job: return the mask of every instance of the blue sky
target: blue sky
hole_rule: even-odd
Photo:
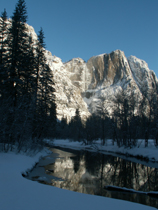
[[[126,56],[134,55],[139,58],[145,60],[148,64],[149,68],[155,71],[155,72],[158,77],[158,0],[26,0],[28,16],[28,24],[33,26],[37,34],[41,27],[43,28],[45,35],[46,48],[55,55],[61,58],[63,62],[67,61],[75,57],[81,57],[86,61],[92,56],[104,53],[109,53],[117,49],[123,50]],[[12,16],[16,4],[18,0],[1,0],[0,3],[1,13],[5,7],[9,17]]]

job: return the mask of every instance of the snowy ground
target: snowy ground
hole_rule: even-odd
[[[45,156],[47,151],[44,151],[39,153],[33,157],[27,156],[23,154],[7,153],[0,153],[0,209],[5,210],[82,210],[101,210],[105,209],[114,210],[138,210],[146,210],[155,209],[155,208],[142,205],[125,201],[103,197],[84,194],[79,193],[61,189],[31,181],[22,177],[22,173],[29,169],[39,160],[40,156]],[[155,158],[155,160],[158,160],[158,156],[154,147],[151,145],[148,149],[141,147],[138,151],[132,150],[136,154],[143,154],[143,150],[146,157],[147,154],[149,158]],[[78,142],[73,143],[68,141],[59,140],[55,140],[54,143],[61,146],[77,148],[86,148]],[[120,152],[121,149],[117,149],[116,145],[114,147],[115,151]],[[112,146],[109,141],[109,146],[105,146],[106,148],[110,147],[112,152]],[[99,150],[99,143],[97,147]],[[125,153],[127,152],[122,149]]]

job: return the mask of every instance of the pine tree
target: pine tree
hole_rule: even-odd
[[[8,145],[13,145],[16,140],[18,143],[18,149],[20,150],[28,139],[30,139],[32,136],[37,138],[49,136],[53,136],[55,132],[56,116],[55,92],[52,71],[46,63],[45,52],[44,34],[43,29],[40,30],[35,48],[32,38],[28,34],[26,25],[27,17],[26,5],[24,0],[19,0],[15,8],[11,21],[7,21],[7,14],[5,9],[0,20],[0,97],[1,107],[0,114],[1,118],[0,127],[0,133],[1,137],[0,141],[5,142],[6,138]],[[7,96],[3,100],[4,96]]]
[[[8,32],[8,26],[7,13],[5,9],[0,18],[0,102],[1,106],[0,113],[1,118],[0,125],[0,137],[1,135],[0,141],[3,142],[4,147],[2,148],[5,150],[6,150],[5,146],[9,139],[10,129],[10,123],[8,123],[9,121],[10,116],[9,112],[10,108],[10,105],[12,101],[10,97],[10,92],[8,82],[9,82],[8,67],[8,44],[7,40]]]
[[[26,25],[27,16],[26,5],[24,0],[19,0],[16,5],[15,10],[12,17],[11,24],[10,28],[9,28],[7,40],[8,44],[8,49],[7,47],[8,55],[7,65],[8,77],[8,89],[9,97],[11,100],[10,106],[8,110],[8,114],[7,125],[9,133],[9,140],[12,145],[15,141],[19,141],[19,145],[22,145],[24,139],[23,137],[26,132],[27,134],[26,128],[27,128],[26,124],[28,121],[27,110],[25,90],[25,74],[27,67],[25,61],[28,54],[28,42],[29,38],[27,34],[27,30]]]
[[[1,16],[0,21],[0,97],[1,99],[4,98],[7,93],[7,81],[8,77],[7,68],[7,59],[8,61],[7,54],[7,50],[8,46],[7,39],[8,30],[7,23],[7,13],[5,9]]]
[[[0,50],[0,65],[3,64],[3,58],[6,51],[5,46],[6,42],[5,39],[6,41],[7,31],[7,13],[5,9],[4,8],[4,13],[3,11],[0,19],[0,47],[1,45]]]
[[[44,40],[44,33],[42,27],[40,31],[39,31],[37,44],[36,51],[36,58],[35,75],[35,106],[37,107],[39,103],[40,91],[41,87],[39,86],[41,86],[40,82],[41,76],[41,72],[43,71],[46,61],[44,54],[44,45],[45,47]]]
[[[79,109],[77,107],[75,114],[75,115],[72,120],[70,125],[72,132],[71,130],[72,136],[72,138],[75,140],[80,141],[83,137],[83,127],[82,123]]]
[[[42,28],[41,28],[38,35],[38,39],[36,51],[36,64],[35,71],[36,69],[35,78],[35,105],[34,126],[34,136],[39,137],[44,136],[49,133],[53,133],[50,128],[51,125],[52,129],[53,131],[56,123],[56,110],[55,97],[54,93],[55,89],[53,87],[54,83],[53,80],[53,76],[52,72],[50,68],[46,62],[45,51],[44,47],[45,47],[44,37],[44,33]]]
[[[21,101],[20,97],[22,96],[22,91],[24,80],[23,74],[25,70],[24,62],[27,54],[28,40],[27,29],[25,24],[27,20],[27,16],[26,5],[24,0],[19,0],[15,8],[15,10],[12,17],[12,25],[9,32],[9,38],[10,62],[10,66],[9,70],[10,76],[10,86],[11,94],[13,99],[14,107],[18,105],[17,100],[18,102],[18,98]]]
[[[30,102],[34,96],[33,94],[35,89],[35,80],[36,82],[35,78],[36,68],[35,70],[36,62],[34,52],[34,44],[31,36],[30,36],[28,41],[27,54],[25,57],[24,64],[23,62],[24,69],[24,73],[23,71],[22,75],[24,79],[24,83],[23,86],[24,84],[23,93],[24,91],[27,95],[28,100],[29,99],[28,101]]]

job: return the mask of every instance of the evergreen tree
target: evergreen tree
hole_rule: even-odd
[[[118,146],[122,146],[122,145],[126,146],[128,145],[129,131],[129,121],[130,113],[128,99],[128,95],[124,92],[126,91],[122,89],[122,91],[118,94],[115,103],[116,101],[117,106],[114,112],[114,116],[115,116],[117,123],[117,127],[120,129],[117,129],[117,137],[118,135],[117,142]]]
[[[44,40],[44,33],[42,27],[40,31],[39,31],[37,44],[35,45],[37,45],[36,50],[36,61],[35,72],[36,70],[35,75],[35,106],[37,107],[39,103],[40,94],[40,88],[42,92],[41,85],[41,73],[45,67],[46,59],[44,53],[44,45],[45,47]]]
[[[7,90],[7,82],[8,78],[7,65],[7,59],[8,61],[7,52],[8,45],[7,40],[8,31],[7,22],[7,13],[5,9],[1,16],[0,21],[0,97],[1,99],[5,97],[5,96],[7,97],[9,96],[6,96],[8,91]]]
[[[10,65],[9,71],[10,75],[10,92],[13,100],[14,106],[14,107],[18,105],[18,99],[20,99],[19,101],[21,102],[20,96],[21,97],[23,93],[23,90],[22,92],[24,80],[23,74],[25,70],[25,66],[24,65],[25,61],[25,57],[27,56],[28,39],[27,30],[25,23],[26,23],[27,17],[26,5],[24,0],[19,0],[15,8],[15,10],[12,17],[12,25],[10,29],[9,36],[9,43],[10,59],[9,57]]]
[[[32,37],[30,36],[28,41],[27,54],[26,56],[23,64],[24,68],[25,71],[22,74],[22,75],[24,79],[23,86],[24,84],[23,88],[23,92],[26,93],[28,100],[29,104],[31,99],[32,100],[33,100],[35,87],[35,80],[36,82],[35,75],[36,71],[35,67],[36,63],[34,52],[34,44],[32,40]]]
[[[71,129],[72,138],[75,140],[80,141],[83,137],[83,127],[80,115],[79,109],[76,109],[75,115],[72,120],[70,125]]]
[[[35,48],[32,38],[28,34],[26,25],[27,17],[26,5],[24,0],[19,0],[15,8],[11,21],[7,21],[7,14],[5,9],[0,20],[0,100],[1,104],[0,115],[1,116],[0,129],[1,142],[4,142],[4,149],[6,149],[6,138],[7,142],[8,148],[17,142],[19,151],[32,136],[38,138],[47,136],[51,137],[55,135],[56,115],[55,93],[52,71],[46,63],[45,52],[44,34],[42,29],[40,30],[37,43]]]
[[[101,129],[99,120],[100,118],[98,117],[93,114],[94,115],[92,115],[88,118],[86,122],[84,135],[85,135],[84,143],[86,144],[90,144],[94,141],[92,140],[95,140],[101,136]]]
[[[58,128],[56,130],[57,134],[57,138],[62,138],[63,139],[70,138],[69,133],[69,126],[67,120],[67,118],[62,117],[62,118],[59,122],[56,127]]]
[[[38,35],[38,39],[36,51],[36,62],[35,71],[36,69],[35,78],[35,103],[34,128],[35,133],[34,131],[35,136],[40,137],[49,133],[54,133],[54,129],[56,122],[56,110],[55,97],[54,93],[55,89],[53,87],[54,83],[53,80],[53,76],[52,72],[50,68],[46,62],[45,51],[44,47],[45,47],[44,37],[44,33],[42,27]]]
[[[28,119],[27,112],[25,88],[25,73],[27,68],[25,64],[25,60],[28,54],[28,40],[27,29],[25,24],[27,19],[26,5],[24,0],[19,0],[16,5],[15,10],[13,14],[7,38],[8,46],[7,50],[8,52],[7,68],[8,74],[8,89],[9,97],[11,100],[10,106],[8,110],[8,114],[7,125],[9,132],[9,140],[12,144],[16,141],[20,141],[20,145],[24,138],[23,139],[24,133],[27,133],[26,128],[27,128],[26,124]]]
[[[4,147],[3,149],[5,150],[6,137],[7,131],[7,127],[6,127],[8,115],[7,113],[8,109],[9,100],[7,100],[8,96],[7,83],[7,79],[8,79],[6,66],[7,60],[7,50],[6,52],[7,45],[6,41],[7,33],[7,14],[5,9],[0,18],[0,102],[1,106],[0,113],[1,118],[0,125],[0,142],[3,143]]]
[[[99,122],[100,124],[100,135],[99,139],[100,137],[102,141],[102,145],[104,145],[106,141],[107,136],[108,138],[108,133],[110,129],[110,124],[108,118],[109,118],[109,114],[105,106],[104,102],[104,98],[101,97],[100,100],[100,106],[99,104],[97,111],[99,112],[97,112],[100,118]]]
[[[52,72],[50,68],[46,63],[44,66],[44,67],[41,72],[41,76],[40,80],[41,84],[41,94],[40,105],[42,109],[41,109],[43,114],[44,113],[46,114],[42,117],[44,122],[45,122],[45,126],[44,130],[45,134],[43,132],[43,135],[49,134],[52,137],[54,137],[55,132],[56,118],[56,109],[55,96],[54,94],[55,90],[53,86],[54,86],[53,76]],[[49,131],[48,133],[48,129],[49,127]]]

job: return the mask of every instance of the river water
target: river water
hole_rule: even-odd
[[[77,192],[96,195],[119,199],[135,202],[151,206],[158,208],[158,196],[153,197],[144,194],[127,192],[119,192],[115,190],[110,191],[105,189],[104,187],[109,185],[132,189],[136,191],[148,192],[153,191],[158,191],[158,164],[149,162],[142,162],[138,160],[132,159],[132,161],[115,156],[86,151],[77,151],[68,149],[56,148],[49,148],[53,153],[41,159],[32,170],[28,173],[27,178],[42,183]]]

